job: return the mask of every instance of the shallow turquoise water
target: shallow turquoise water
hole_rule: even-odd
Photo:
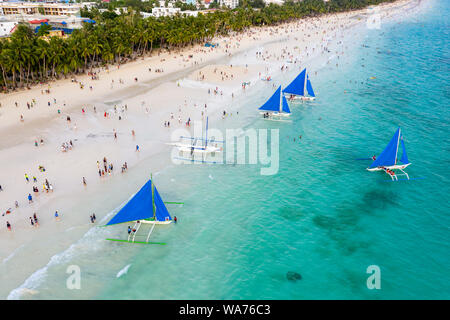
[[[80,256],[53,268],[52,273],[41,287],[41,298],[56,298],[59,294],[69,298],[128,299],[413,299],[450,298],[449,253],[449,136],[450,94],[449,79],[450,53],[448,20],[450,3],[436,1],[430,11],[396,22],[383,22],[381,30],[368,30],[366,36],[346,44],[345,54],[311,75],[318,99],[310,104],[291,105],[293,123],[266,122],[255,118],[255,108],[265,100],[269,90],[261,88],[235,103],[241,114],[222,121],[217,127],[280,128],[280,170],[275,176],[262,176],[258,165],[187,165],[170,167],[154,178],[165,201],[185,201],[184,207],[168,208],[180,219],[176,225],[158,229],[154,239],[168,242],[168,246],[138,247],[111,246],[92,255]],[[368,162],[354,160],[380,153],[400,125],[412,165],[407,170],[412,180],[393,183],[385,174],[365,171]],[[67,264],[79,264],[84,272],[84,291],[68,293],[62,289],[61,279]],[[377,264],[381,270],[381,290],[368,290],[366,267]],[[302,280],[293,283],[285,278],[288,271],[300,272]],[[115,274],[127,264],[131,264],[127,274],[117,279]],[[286,85],[296,72],[282,76]]]

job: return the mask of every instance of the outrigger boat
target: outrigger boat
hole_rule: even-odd
[[[315,99],[315,94],[312,87],[309,77],[305,68],[283,91],[283,92],[289,96],[289,100],[294,100],[299,99],[305,101],[311,101]]]
[[[381,170],[385,172],[391,177],[392,181],[398,181],[398,175],[405,175],[409,181],[409,175],[402,169],[404,169],[411,164],[408,159],[403,138],[400,127],[398,128],[394,135],[386,147],[378,157],[371,158],[374,160],[367,170],[372,171],[379,171]],[[400,144],[402,148],[402,155],[400,159],[401,164],[399,164],[397,159],[398,151]],[[393,170],[398,170],[403,173],[397,173]]]
[[[168,225],[173,221],[167,209],[165,204],[183,204],[179,202],[163,202],[163,201],[151,178],[147,182],[132,198],[105,226],[108,226],[125,223],[134,223],[133,227],[129,228],[128,239],[115,239],[109,238],[105,240],[129,243],[150,244],[156,244],[165,245],[165,243],[159,242],[150,242],[149,239],[156,225]],[[149,225],[149,230],[147,234],[137,234],[144,229],[143,225]],[[142,236],[145,240],[141,241]]]
[[[281,84],[273,95],[259,108],[260,112],[263,116],[263,118],[268,120],[283,121],[287,121],[282,119],[284,117],[288,117],[291,113],[285,96],[282,95]]]
[[[208,139],[208,118],[207,116],[206,125],[206,138],[180,136],[180,139],[185,140],[191,140],[192,142],[191,144],[178,142],[179,143],[168,143],[178,148],[181,153],[190,153],[191,155],[198,154],[205,154],[205,155],[222,151],[222,147],[217,146],[218,143],[224,143],[224,141],[218,141],[214,139]],[[211,144],[215,143],[215,145]]]

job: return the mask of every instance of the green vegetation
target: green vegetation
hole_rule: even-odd
[[[120,63],[152,52],[156,46],[171,50],[209,41],[216,35],[227,35],[230,31],[241,32],[252,26],[274,25],[309,16],[357,9],[384,2],[390,2],[394,0],[331,0],[325,3],[321,0],[305,0],[301,2],[287,2],[282,6],[272,4],[256,10],[247,6],[231,10],[220,10],[207,14],[200,14],[196,17],[179,15],[170,17],[150,18],[143,19],[136,11],[129,7],[127,14],[119,15],[109,11],[101,13],[96,9],[89,11],[83,10],[82,15],[97,20],[96,24],[85,23],[81,30],[75,30],[68,39],[53,37],[47,43],[25,25],[20,25],[11,37],[0,41],[0,82],[4,90],[10,90],[69,75],[83,73],[95,67],[112,63]],[[139,0],[124,0],[132,2]]]

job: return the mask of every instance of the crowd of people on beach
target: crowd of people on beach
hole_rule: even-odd
[[[284,43],[276,48],[268,44],[263,49],[258,48],[255,55],[251,58],[259,64],[276,65],[277,70],[286,71],[303,64],[314,55],[319,54],[326,56],[335,54],[337,62],[344,53],[343,43],[341,49],[331,52],[328,39],[342,37],[342,30],[353,22],[345,24],[338,19],[331,18],[327,21],[323,21],[319,24],[319,18],[308,18],[308,22],[302,20],[288,24],[266,28],[252,28],[242,33],[232,33],[231,37],[218,36],[217,41],[221,45],[212,47],[196,47],[187,54],[178,53],[167,55],[167,58],[160,58],[148,67],[148,73],[158,73],[171,72],[171,64],[165,64],[175,60],[183,64],[198,65],[214,53],[221,53],[225,56],[230,56],[240,50],[244,40],[258,41],[268,34],[282,40],[294,40],[285,45]],[[191,74],[199,81],[212,82],[217,79],[218,85],[207,89],[208,95],[214,99],[220,99],[227,92],[225,82],[241,78],[241,72],[247,72],[248,65],[236,66],[230,65],[224,66],[215,66],[211,73],[200,70]],[[193,120],[204,119],[207,114],[207,105],[205,101],[187,102],[183,106],[179,106],[178,114],[174,114],[171,109],[164,114],[165,120],[163,124],[165,128],[170,128],[184,125],[189,128]],[[80,111],[66,110],[66,103],[49,96],[41,97],[44,106],[50,110],[57,110],[61,120],[71,124],[72,116],[76,122]],[[38,205],[33,204],[39,193],[49,193],[53,192],[53,187],[46,177],[42,177],[42,187],[40,192],[38,179],[34,176],[30,177],[25,173],[26,182],[32,184],[32,191],[28,193],[27,199],[32,208]],[[104,123],[114,123],[115,119],[128,121],[127,116],[128,107],[125,102],[122,106],[116,105],[112,108],[108,107],[103,111],[99,111],[98,116]],[[88,84],[89,80],[100,80],[99,74],[106,78],[105,72],[109,74],[109,67],[100,67],[95,70],[87,72],[88,78],[85,83],[72,77],[72,85],[81,89],[88,85],[92,92],[93,86]],[[15,106],[20,112],[20,122],[26,121],[24,114],[28,114],[38,107],[38,102],[34,98],[24,103],[15,102]],[[135,83],[144,76],[133,74],[126,78],[117,78],[110,80],[105,80],[104,87],[113,89],[117,83],[121,85]],[[102,162],[96,161],[99,178],[114,174],[114,165],[104,157]],[[61,151],[66,152],[73,149],[73,139],[61,144]],[[114,128],[112,134],[115,141],[122,139],[123,132],[122,128],[113,124],[108,130],[113,126],[120,129],[121,136]],[[28,219],[31,225],[35,227],[39,225],[36,212]],[[51,95],[53,90],[49,84],[41,90],[41,94]],[[34,146],[43,145],[44,139],[39,137],[34,139]],[[142,104],[140,111],[149,114],[148,100],[146,105]],[[243,90],[249,86],[248,79],[242,79],[241,86]],[[89,113],[88,105],[84,104],[81,110],[82,115]],[[121,167],[122,174],[128,170],[128,165],[125,161]],[[38,168],[42,175],[46,174],[46,170],[41,164]],[[224,110],[221,115],[223,119],[232,115]],[[83,175],[82,183],[87,189],[87,179]],[[60,220],[60,214],[56,210],[54,215],[56,220]],[[11,231],[11,219],[7,220],[7,228]],[[136,152],[140,151],[140,145],[134,143]],[[14,211],[9,207],[4,214],[10,214]],[[130,104],[130,110],[137,112],[135,106]],[[90,218],[93,224],[96,219],[94,213]],[[0,185],[0,192],[4,192],[5,185]],[[15,209],[19,207],[19,201],[15,200]],[[134,129],[130,131],[134,140],[135,134]],[[52,143],[51,139],[47,139],[46,145]],[[97,114],[97,108],[93,106],[94,114]],[[99,81],[96,85],[100,86],[104,81]],[[91,166],[93,176],[95,167]],[[77,175],[77,184],[81,183]],[[311,41],[314,36],[318,41]],[[17,122],[17,114],[13,120]],[[76,146],[78,151],[81,144]],[[302,43],[302,39],[309,40]],[[88,91],[81,94],[90,94]],[[107,136],[111,137],[109,130]],[[327,65],[332,60],[327,60]],[[146,67],[143,71],[147,74]],[[34,150],[39,153],[39,148]],[[72,129],[76,129],[76,124]]]

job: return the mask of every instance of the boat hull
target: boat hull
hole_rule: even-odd
[[[285,93],[285,96],[288,101],[297,101],[295,100],[304,101],[311,101],[315,100],[315,97],[305,96],[294,95]]]
[[[221,148],[217,147],[208,146],[205,150],[199,149],[194,149],[193,153],[200,154],[204,154],[217,153],[222,151]],[[172,145],[178,148],[179,151],[185,153],[191,153],[192,151],[192,145],[185,144],[169,143],[167,144]],[[199,148],[198,146],[194,146],[195,148]]]
[[[140,220],[140,223],[147,224],[164,225],[166,225],[172,223],[172,220],[164,221],[145,220]]]
[[[412,163],[407,163],[409,164],[397,165],[383,167],[369,168],[366,169],[369,171],[381,171],[387,169],[393,170],[398,169],[404,170],[402,169],[404,169]]]
[[[286,113],[274,112],[260,112],[261,116],[262,115],[269,113],[269,116],[280,117],[289,117],[290,115],[290,113]]]

